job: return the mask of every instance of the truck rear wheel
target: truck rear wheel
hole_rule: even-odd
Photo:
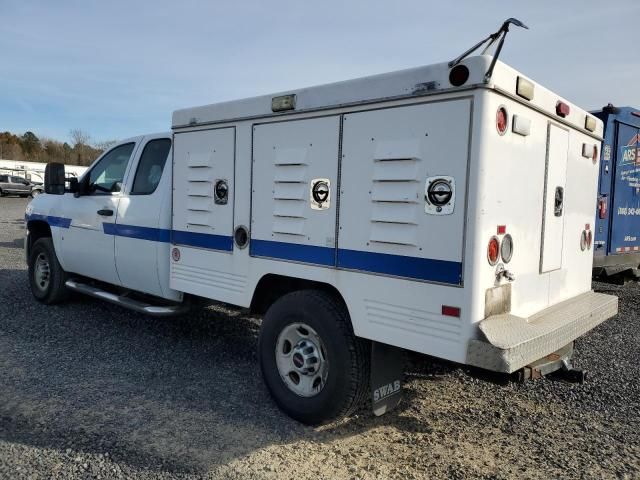
[[[57,258],[51,238],[46,237],[40,239],[35,242],[31,249],[28,268],[29,274],[29,279],[32,293],[37,300],[46,304],[54,304],[63,301],[68,295],[68,291],[65,285],[66,278],[66,274],[60,265]]]
[[[264,380],[277,405],[291,417],[305,424],[316,425],[328,422],[351,414],[368,394],[369,386],[369,342],[354,336],[346,307],[335,297],[325,292],[313,290],[303,290],[284,295],[271,306],[264,317],[259,339],[259,359]]]

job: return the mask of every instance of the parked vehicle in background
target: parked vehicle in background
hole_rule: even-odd
[[[640,157],[638,153],[640,142],[640,109],[629,107],[615,107],[610,104],[601,110],[592,113],[604,122],[604,140],[600,157],[600,165],[595,230],[593,276],[600,280],[616,283],[640,279]],[[594,162],[598,158],[595,152]]]
[[[32,190],[33,184],[27,180],[18,176],[6,174],[0,174],[0,196],[11,195],[18,195],[24,197],[32,196]]]

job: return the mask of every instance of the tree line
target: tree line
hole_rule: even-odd
[[[39,138],[33,132],[28,131],[21,135],[17,135],[7,131],[0,133],[0,159],[18,160],[48,163],[49,162],[58,162],[71,165],[88,166],[103,152],[117,141],[92,142],[90,135],[79,129],[72,129],[69,134],[72,143],[62,142],[49,138]]]

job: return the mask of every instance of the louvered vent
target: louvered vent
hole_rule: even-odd
[[[279,149],[274,159],[274,185],[273,194],[274,204],[272,233],[279,234],[304,236],[306,200],[308,185],[306,179],[308,166],[306,162],[307,150],[303,148],[292,148],[288,149]]]
[[[187,183],[187,216],[186,221],[188,226],[210,227],[211,223],[211,210],[213,202],[213,169],[209,161],[209,157],[205,155],[189,154],[188,158]]]
[[[417,235],[418,231],[417,216],[420,207],[419,198],[420,183],[417,177],[419,158],[375,158],[374,163],[371,198],[372,202],[371,226],[370,241],[379,243],[417,246],[418,240]]]

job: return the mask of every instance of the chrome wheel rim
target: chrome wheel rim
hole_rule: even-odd
[[[42,291],[47,291],[49,285],[50,279],[50,267],[49,262],[47,258],[44,253],[39,253],[36,259],[34,269],[34,278],[37,288]]]
[[[290,390],[301,397],[312,397],[320,393],[325,386],[328,374],[329,366],[326,355],[326,349],[322,340],[315,330],[306,324],[302,323],[294,323],[285,327],[278,337],[276,344],[276,363],[281,379]]]

